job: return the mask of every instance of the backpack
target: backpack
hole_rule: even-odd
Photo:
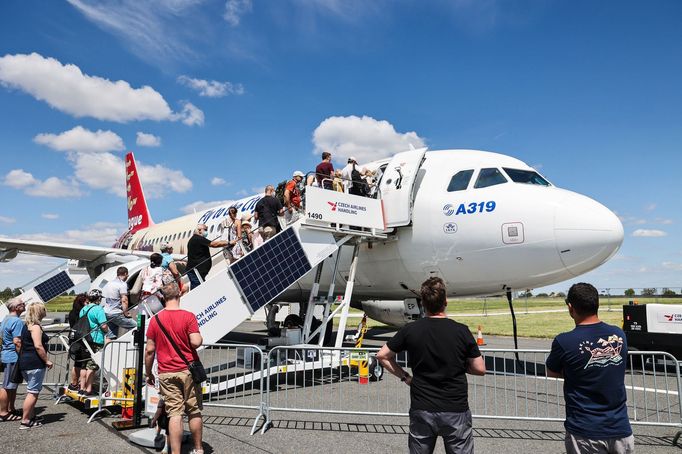
[[[275,194],[274,196],[279,200],[283,207],[284,206],[285,206],[284,194],[288,180],[284,180],[277,185],[275,189]]]
[[[69,334],[69,356],[74,360],[82,359],[85,356],[89,355],[89,352],[83,341],[84,340],[92,345],[93,341],[91,334],[90,323],[88,317],[88,313],[94,306],[89,308],[83,316],[79,318],[72,328]]]

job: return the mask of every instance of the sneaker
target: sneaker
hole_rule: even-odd
[[[190,454],[204,454],[204,450],[202,449],[203,450],[192,449],[190,452]]]
[[[70,384],[67,387],[68,390],[78,392],[80,391],[80,389],[78,385]]]

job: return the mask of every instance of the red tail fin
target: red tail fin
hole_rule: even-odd
[[[125,160],[126,174],[127,202],[128,214],[128,224],[129,232],[133,233],[141,229],[149,227],[153,222],[149,213],[137,170],[133,153],[129,152],[126,156]]]

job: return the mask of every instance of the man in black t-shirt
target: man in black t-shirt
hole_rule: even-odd
[[[259,223],[259,232],[262,238],[266,241],[280,231],[281,229],[278,217],[284,215],[284,209],[280,201],[274,196],[275,190],[272,185],[268,185],[265,189],[265,196],[259,200],[255,207],[255,218]]]
[[[466,326],[448,318],[445,310],[447,305],[446,290],[443,280],[432,276],[421,285],[421,300],[427,317],[406,325],[378,351],[377,358],[388,371],[398,377],[410,387],[411,404],[410,409],[410,431],[408,441],[409,450],[412,454],[432,453],[438,436],[443,436],[446,453],[473,453],[472,419],[468,404],[466,372],[473,375],[484,375],[486,370],[484,361],[472,334]],[[413,377],[395,362],[396,353],[408,351],[408,365],[412,368]]]
[[[207,275],[211,268],[212,264],[210,249],[211,247],[215,248],[227,246],[228,241],[222,240],[214,240],[212,241],[207,238],[208,234],[208,227],[204,224],[198,224],[192,237],[188,240],[187,269],[187,275],[190,281],[192,289],[200,285]],[[202,278],[197,277],[197,273]]]

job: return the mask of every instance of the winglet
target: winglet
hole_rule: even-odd
[[[146,228],[153,224],[146,202],[140,181],[133,153],[129,152],[125,157],[126,179],[127,198],[128,220],[128,228],[130,233]]]

